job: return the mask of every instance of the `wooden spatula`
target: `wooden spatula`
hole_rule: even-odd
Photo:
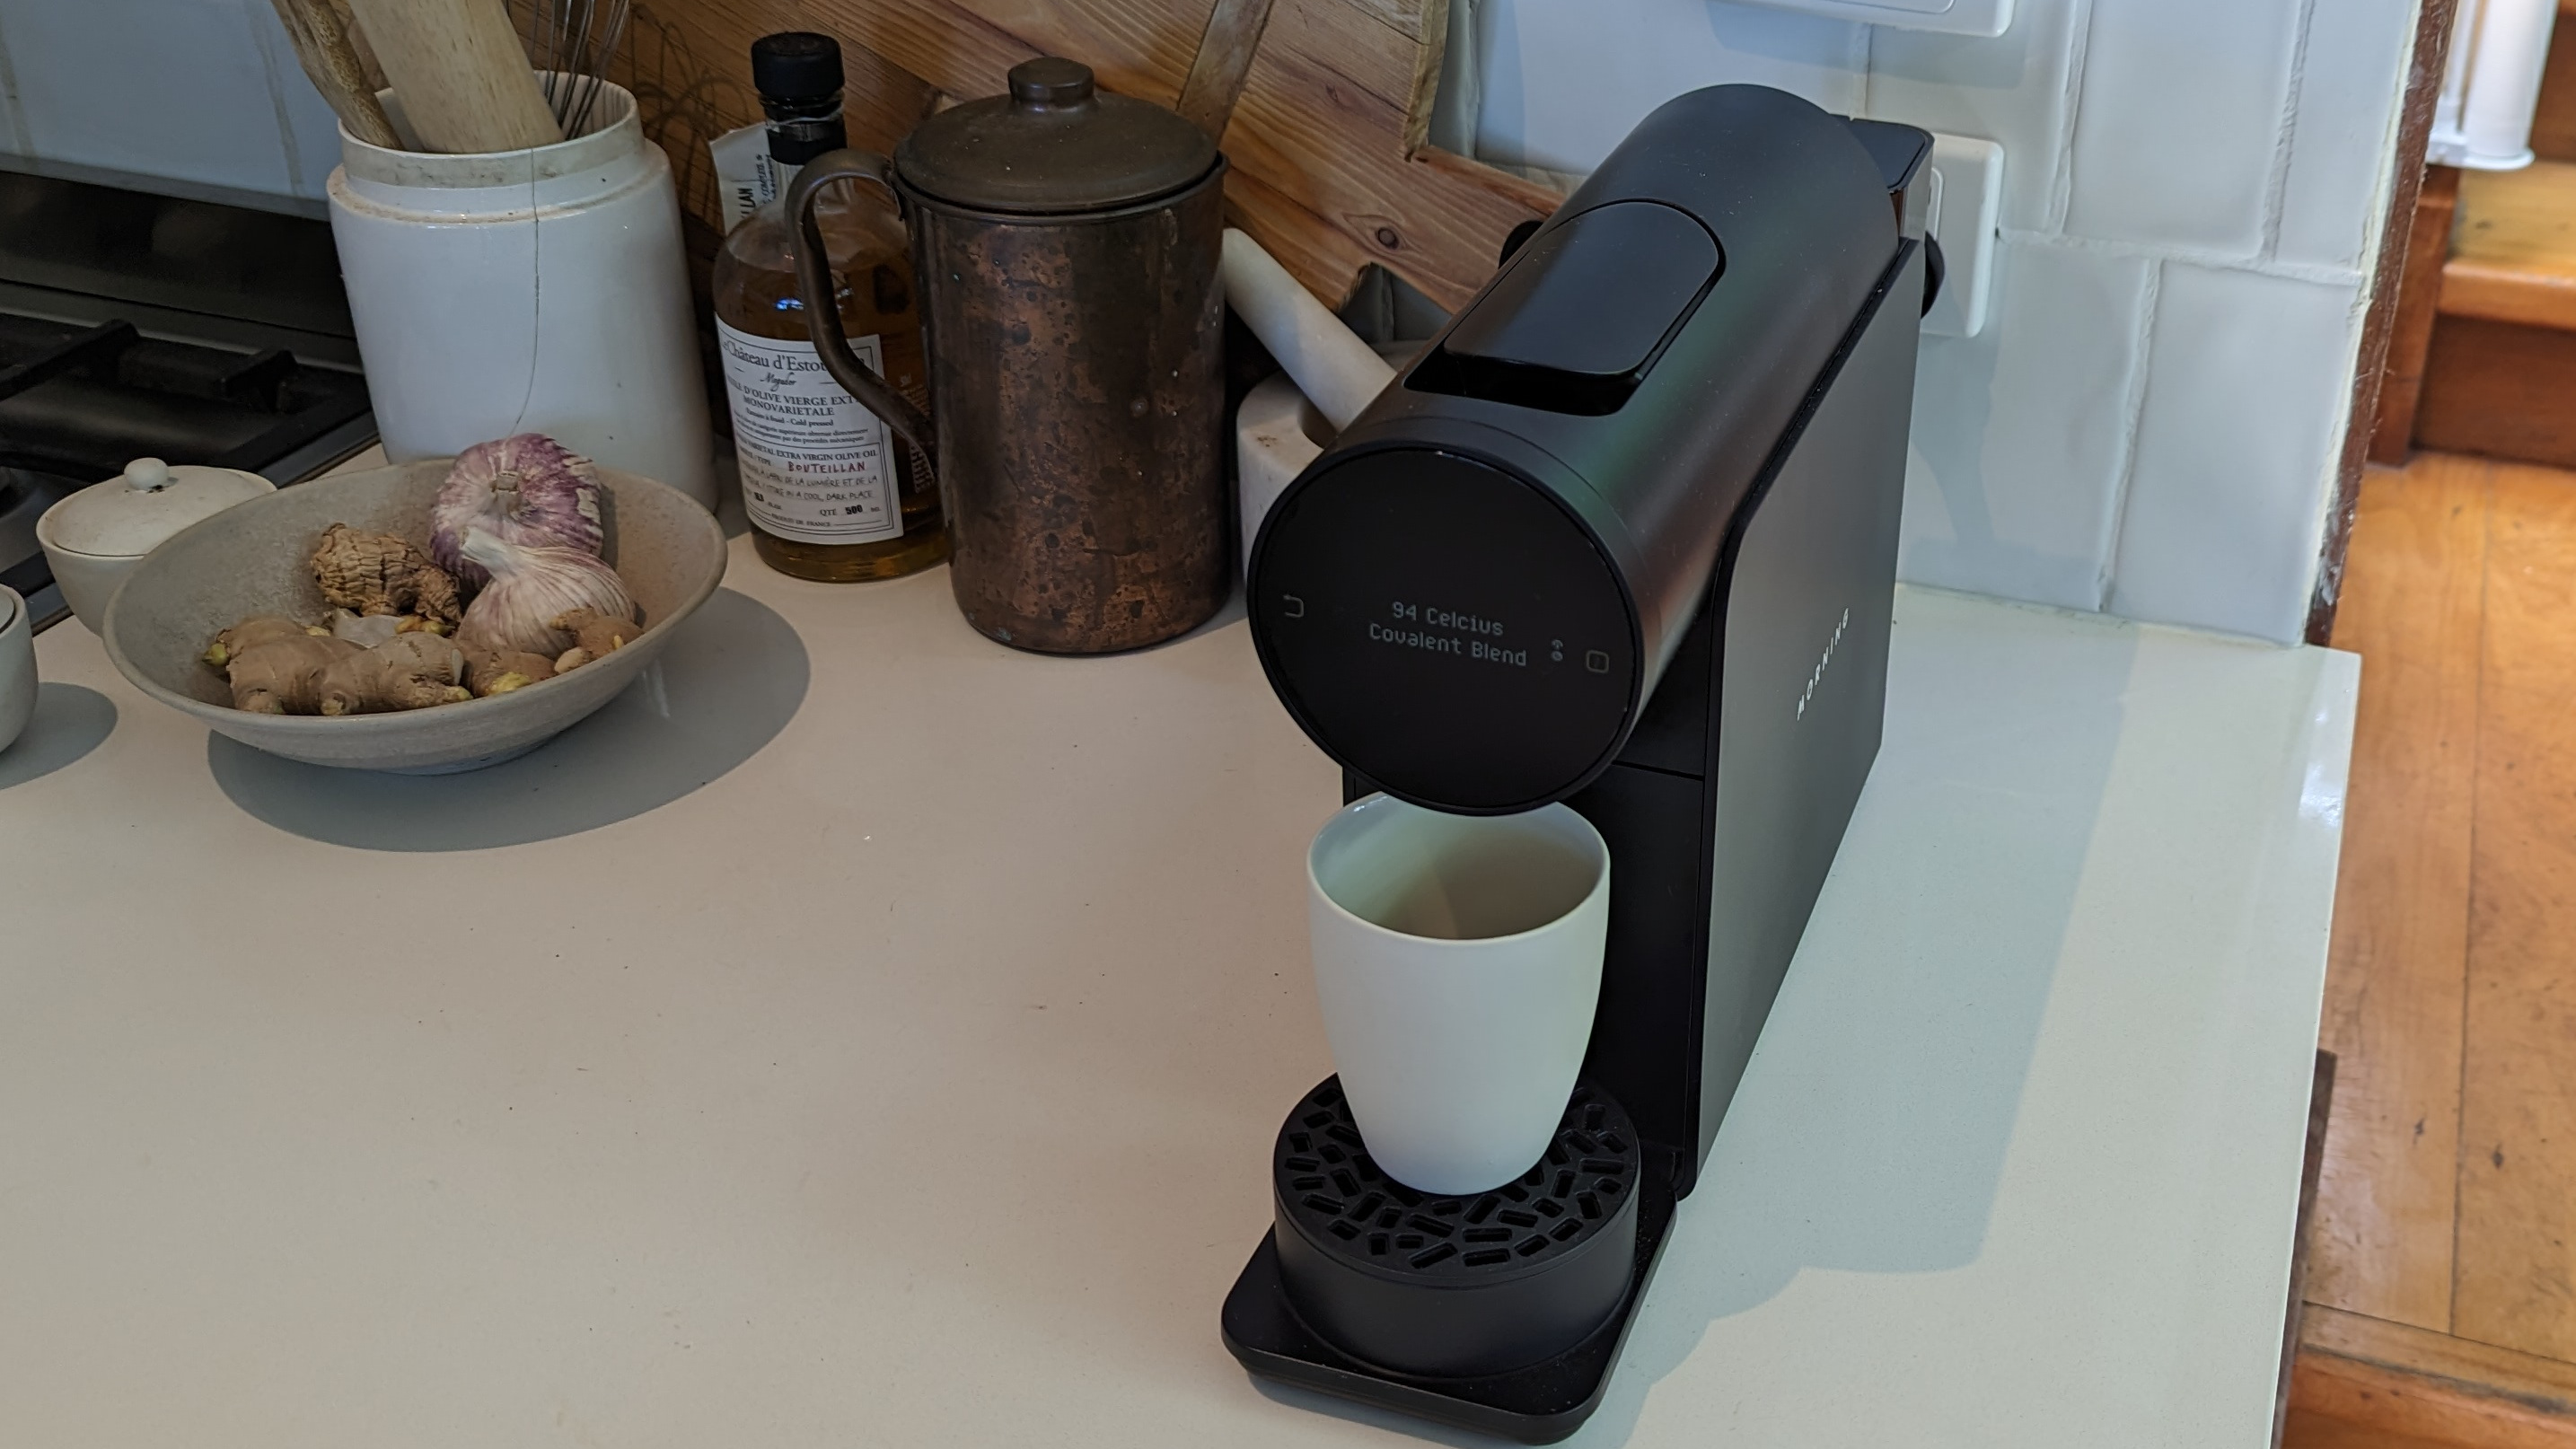
[[[482,153],[518,150],[562,141],[562,134],[500,0],[351,0],[352,10],[414,132],[429,149],[452,153]]]

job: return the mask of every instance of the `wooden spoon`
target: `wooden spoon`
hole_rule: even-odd
[[[500,0],[351,0],[351,7],[415,134],[429,149],[451,153],[506,152],[557,143],[564,138]]]

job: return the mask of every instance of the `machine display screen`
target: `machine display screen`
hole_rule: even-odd
[[[1307,481],[1279,504],[1254,563],[1249,602],[1255,636],[1273,684],[1299,722],[1327,753],[1401,797],[1436,807],[1477,813],[1534,808],[1579,787],[1621,741],[1638,692],[1637,628],[1616,575],[1587,530],[1545,491],[1507,472],[1450,453],[1404,449],[1358,455]]]

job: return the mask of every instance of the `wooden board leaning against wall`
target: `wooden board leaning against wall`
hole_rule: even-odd
[[[1380,264],[1450,309],[1464,302],[1487,279],[1510,228],[1554,208],[1554,191],[1430,146],[1425,139],[1447,28],[1448,0],[1272,0],[1222,144],[1230,162],[1228,214],[1328,303],[1344,300],[1371,263]],[[1061,0],[1040,7],[997,0],[653,0],[635,5],[632,40],[619,78],[637,93],[648,130],[672,157],[699,244],[711,252],[719,209],[705,142],[759,116],[747,75],[749,43],[774,30],[818,29],[841,40],[848,74],[847,125],[854,146],[887,150],[922,117],[949,103],[1002,93],[1008,67],[1039,54],[1061,54],[1092,66],[1105,88],[1169,105],[1178,101],[1203,40],[1242,34],[1244,0]]]

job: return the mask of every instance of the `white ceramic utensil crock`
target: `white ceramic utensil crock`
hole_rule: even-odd
[[[674,183],[664,151],[644,137],[630,92],[603,84],[589,132],[557,144],[490,154],[443,154],[376,147],[341,132],[342,162],[328,182],[330,217],[374,410],[387,456],[396,463],[456,454],[476,443],[524,431],[544,432],[600,464],[669,483],[711,510],[717,505],[712,445]],[[398,95],[380,93],[396,132],[411,136]]]
[[[168,464],[155,457],[133,460],[123,474],[57,501],[37,522],[36,534],[58,586],[75,616],[95,634],[101,626],[109,598],[146,555],[180,531],[212,515],[275,490],[275,485],[261,475],[232,469]]]
[[[33,714],[39,687],[33,650],[31,620],[23,598],[10,588],[0,584],[0,750],[5,750],[22,734]]]
[[[1301,391],[1294,377],[1284,370],[1253,387],[1236,412],[1238,475],[1238,562],[1248,576],[1253,546],[1262,521],[1290,484],[1339,433],[1326,414]],[[1418,340],[1381,345],[1374,350],[1389,372],[1409,362],[1423,345]]]
[[[1576,1082],[1597,1007],[1606,934],[1610,863],[1606,845],[1591,823],[1563,804],[1506,816],[1468,817],[1429,810],[1374,794],[1343,809],[1318,833],[1309,851],[1311,947],[1323,1019],[1342,1087],[1373,1160],[1399,1181],[1429,1194],[1469,1194],[1491,1189],[1527,1171],[1550,1143]]]

